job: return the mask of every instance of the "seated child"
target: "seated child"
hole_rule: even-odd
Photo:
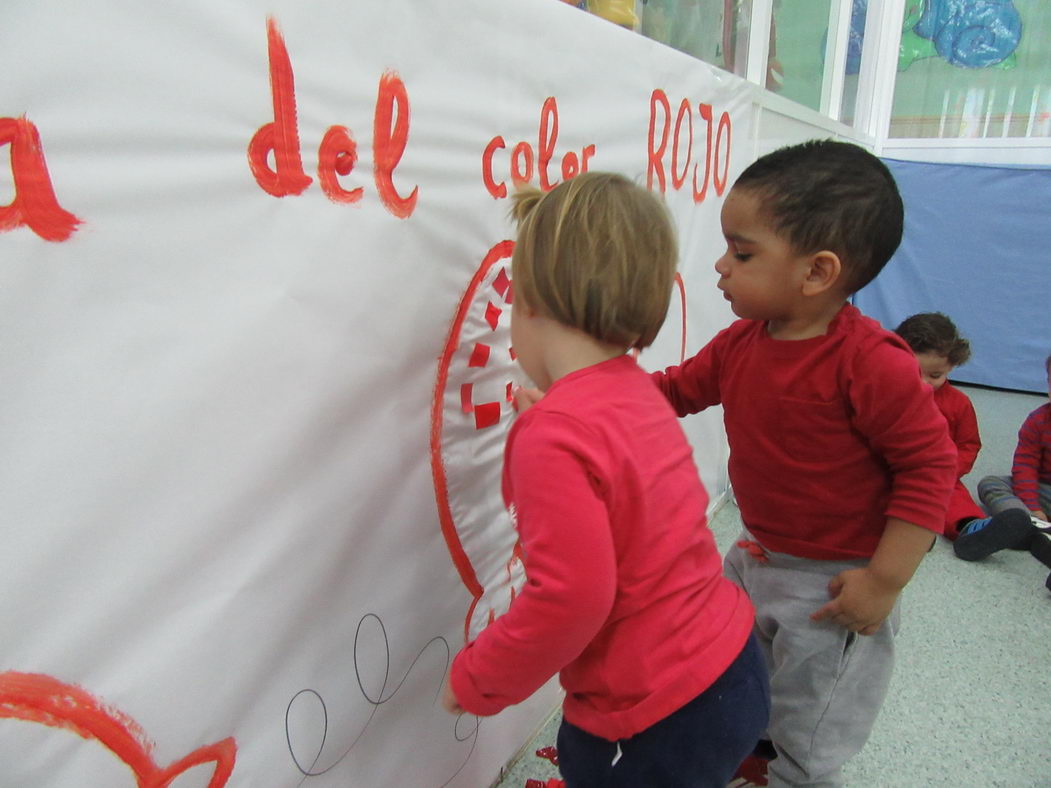
[[[445,709],[489,716],[528,697],[557,673],[566,692],[558,741],[559,765],[567,786],[724,786],[768,723],[769,684],[753,629],[754,611],[746,594],[722,575],[719,553],[706,521],[707,495],[700,481],[691,448],[668,403],[626,350],[650,346],[666,316],[677,263],[676,241],[667,211],[655,195],[620,175],[587,172],[548,191],[522,190],[513,197],[519,232],[512,259],[513,297],[510,333],[519,364],[544,394],[541,399],[519,399],[519,414],[505,443],[503,497],[519,532],[527,581],[508,609],[456,655],[442,696]]]
[[[992,513],[1020,511],[1033,518],[1029,538],[1025,543],[1032,555],[1051,568],[1051,528],[1048,524],[1048,512],[1051,507],[1051,403],[1046,403],[1030,413],[1019,430],[1011,476],[987,476],[978,483],[978,493],[983,505]],[[1044,362],[1051,391],[1051,355]],[[1045,584],[1051,590],[1051,573]]]
[[[1006,508],[989,517],[979,508],[960,478],[970,472],[981,447],[976,413],[968,397],[947,381],[952,370],[970,359],[970,343],[960,336],[954,323],[942,313],[920,313],[905,319],[895,330],[910,346],[918,359],[922,379],[933,388],[935,402],[948,424],[951,437],[957,449],[957,480],[949,502],[944,531],[945,536],[954,541],[953,549],[958,558],[970,561],[980,560],[1001,549],[1027,546],[1033,529],[1029,517],[1015,508]]]

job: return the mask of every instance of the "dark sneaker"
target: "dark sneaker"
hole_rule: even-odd
[[[1047,567],[1051,567],[1051,534],[1040,532],[1032,536],[1029,545],[1029,551],[1033,556]]]
[[[972,521],[965,526],[953,544],[954,554],[963,560],[974,561],[983,559],[995,552],[1016,546],[1026,546],[1035,532],[1029,514],[1021,509],[1008,509],[990,517]]]

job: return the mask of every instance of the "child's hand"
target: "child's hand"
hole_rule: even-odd
[[[889,584],[866,567],[843,571],[829,582],[829,593],[834,599],[811,615],[811,619],[817,621],[829,619],[849,630],[865,635],[872,635],[878,630],[886,618],[890,615],[901,589]]]
[[[1039,520],[1047,522],[1048,518],[1044,511],[1040,509],[1030,511],[1031,516]]]
[[[515,408],[519,413],[523,412],[540,400],[544,395],[542,391],[536,388],[532,388],[518,387],[513,393]]]
[[[441,694],[441,702],[444,709],[451,714],[460,714],[466,712],[460,705],[451,687],[447,676]]]

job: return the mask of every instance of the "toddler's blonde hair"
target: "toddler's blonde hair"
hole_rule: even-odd
[[[677,266],[677,244],[670,216],[660,198],[617,173],[590,172],[563,182],[547,194],[531,187],[522,187],[513,195],[511,213],[520,228],[512,259],[512,274],[515,296],[531,307],[565,325],[578,328],[599,341],[628,348],[643,348],[652,344],[666,316]]]

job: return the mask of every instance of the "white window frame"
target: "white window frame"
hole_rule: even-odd
[[[878,155],[905,160],[1051,166],[1051,138],[996,137],[992,138],[891,138],[889,134],[893,105],[902,23],[906,0],[869,0],[853,125],[840,123],[847,49],[853,0],[833,0],[830,6],[824,70],[822,77],[820,112],[781,97],[765,89],[769,50],[769,39],[774,0],[752,0],[745,78],[754,86],[754,145],[757,156],[766,151],[778,134],[765,132],[764,121],[777,119],[808,124],[829,135],[854,141],[869,148]]]

